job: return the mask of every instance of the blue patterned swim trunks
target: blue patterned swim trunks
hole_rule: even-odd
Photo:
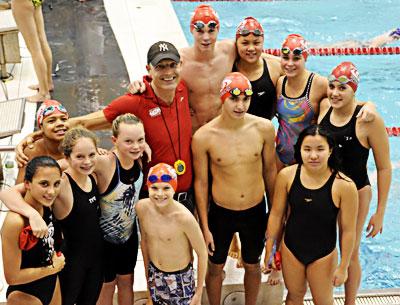
[[[195,284],[193,267],[191,263],[183,270],[172,272],[165,272],[158,269],[154,264],[150,262],[148,272],[148,283],[152,300],[155,305],[189,305],[192,298],[195,292]]]

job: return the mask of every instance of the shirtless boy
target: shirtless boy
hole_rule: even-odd
[[[195,174],[195,192],[199,216],[204,237],[209,253],[209,261],[206,284],[210,305],[220,305],[223,268],[226,261],[229,246],[234,233],[238,232],[243,246],[242,251],[242,258],[245,271],[244,284],[246,305],[252,305],[256,304],[261,278],[259,262],[264,242],[264,236],[267,220],[264,192],[271,199],[276,173],[274,138],[275,134],[273,126],[269,120],[254,116],[246,113],[249,105],[252,92],[250,82],[240,72],[228,73],[222,84],[220,95],[222,102],[222,113],[213,120],[199,129],[195,134],[192,142],[192,146]],[[209,179],[208,181],[209,168],[211,169],[212,179],[211,191],[212,199],[208,210]]]
[[[192,126],[194,131],[220,114],[221,106],[219,95],[219,85],[227,73],[231,72],[236,55],[236,50],[235,41],[229,40],[217,41],[220,24],[218,16],[214,9],[210,5],[200,4],[195,10],[190,22],[190,30],[194,39],[194,45],[190,47],[184,48],[179,50],[182,62],[182,68],[181,75],[189,90],[189,101],[192,113]],[[132,94],[146,90],[144,84],[140,81],[135,81],[130,85],[129,90]]]
[[[177,188],[177,174],[171,166],[164,163],[159,163],[150,169],[147,180],[147,184],[149,191],[149,198],[141,200],[136,204],[136,212],[139,220],[141,233],[141,246],[152,304],[157,305],[201,305],[201,299],[207,264],[207,252],[200,228],[191,212],[172,198]],[[197,286],[195,289],[194,273],[192,262],[192,248],[198,256],[197,275]]]
[[[234,41],[229,40],[217,41],[217,36],[220,28],[220,24],[218,16],[214,9],[209,5],[202,4],[196,8],[190,22],[190,30],[194,39],[194,45],[180,50],[181,57],[183,62],[181,74],[189,89],[189,100],[193,115],[192,120],[193,130],[195,130],[220,114],[221,105],[219,97],[219,85],[227,73],[231,71],[236,55],[235,45]]]
[[[69,116],[67,110],[62,104],[55,100],[45,100],[38,109],[36,117],[38,129],[42,131],[42,137],[33,143],[32,147],[25,147],[24,152],[28,160],[32,159],[36,156],[48,156],[57,160],[65,158],[59,147],[64,137],[65,132],[68,130],[68,126],[67,121]],[[18,175],[16,183],[20,183],[23,182],[25,171],[25,166],[19,169]]]

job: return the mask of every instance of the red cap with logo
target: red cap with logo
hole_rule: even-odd
[[[264,35],[264,31],[262,25],[253,17],[246,17],[238,26],[236,30],[236,40],[241,36],[247,36],[250,34],[252,34],[256,36],[262,36]]]
[[[285,54],[284,50],[290,50],[291,52],[296,53],[295,50],[297,50],[304,58],[306,60],[308,56],[308,49],[306,40],[299,34],[291,34],[286,37],[282,45],[281,53]]]
[[[232,72],[227,75],[222,82],[220,92],[220,96],[222,103],[230,96],[238,96],[242,94],[248,96],[252,96],[251,84],[249,80],[245,76],[239,72]]]
[[[358,84],[360,79],[358,70],[354,64],[350,62],[342,62],[332,70],[331,75],[329,75],[328,80],[330,82],[338,81],[339,83],[348,85],[352,88],[355,93],[359,85]]]
[[[213,27],[218,29],[220,24],[218,15],[217,14],[215,10],[209,5],[205,4],[200,4],[202,5],[197,6],[192,17],[190,21],[190,29],[191,31],[196,28],[197,29],[201,29],[206,25],[207,25],[211,28]]]

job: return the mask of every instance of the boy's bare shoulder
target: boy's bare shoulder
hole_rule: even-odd
[[[218,117],[212,120],[199,128],[194,134],[193,136],[193,140],[199,143],[209,143],[210,137],[211,136],[216,134],[216,132],[215,131],[219,129],[216,127]]]
[[[174,219],[179,223],[182,225],[188,224],[196,221],[192,213],[184,206],[180,203],[176,201],[174,201],[176,208],[173,214]]]
[[[246,114],[247,120],[250,122],[254,123],[261,132],[268,132],[273,131],[274,133],[274,127],[271,121],[267,119],[253,115],[249,114]]]
[[[148,208],[148,206],[150,199],[148,198],[147,198],[139,200],[135,205],[135,208],[136,212],[138,215],[140,214]]]

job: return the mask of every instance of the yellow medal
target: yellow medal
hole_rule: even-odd
[[[184,161],[179,159],[176,162],[175,160],[174,166],[175,172],[176,170],[177,175],[182,175],[184,174],[186,170],[186,166]]]

